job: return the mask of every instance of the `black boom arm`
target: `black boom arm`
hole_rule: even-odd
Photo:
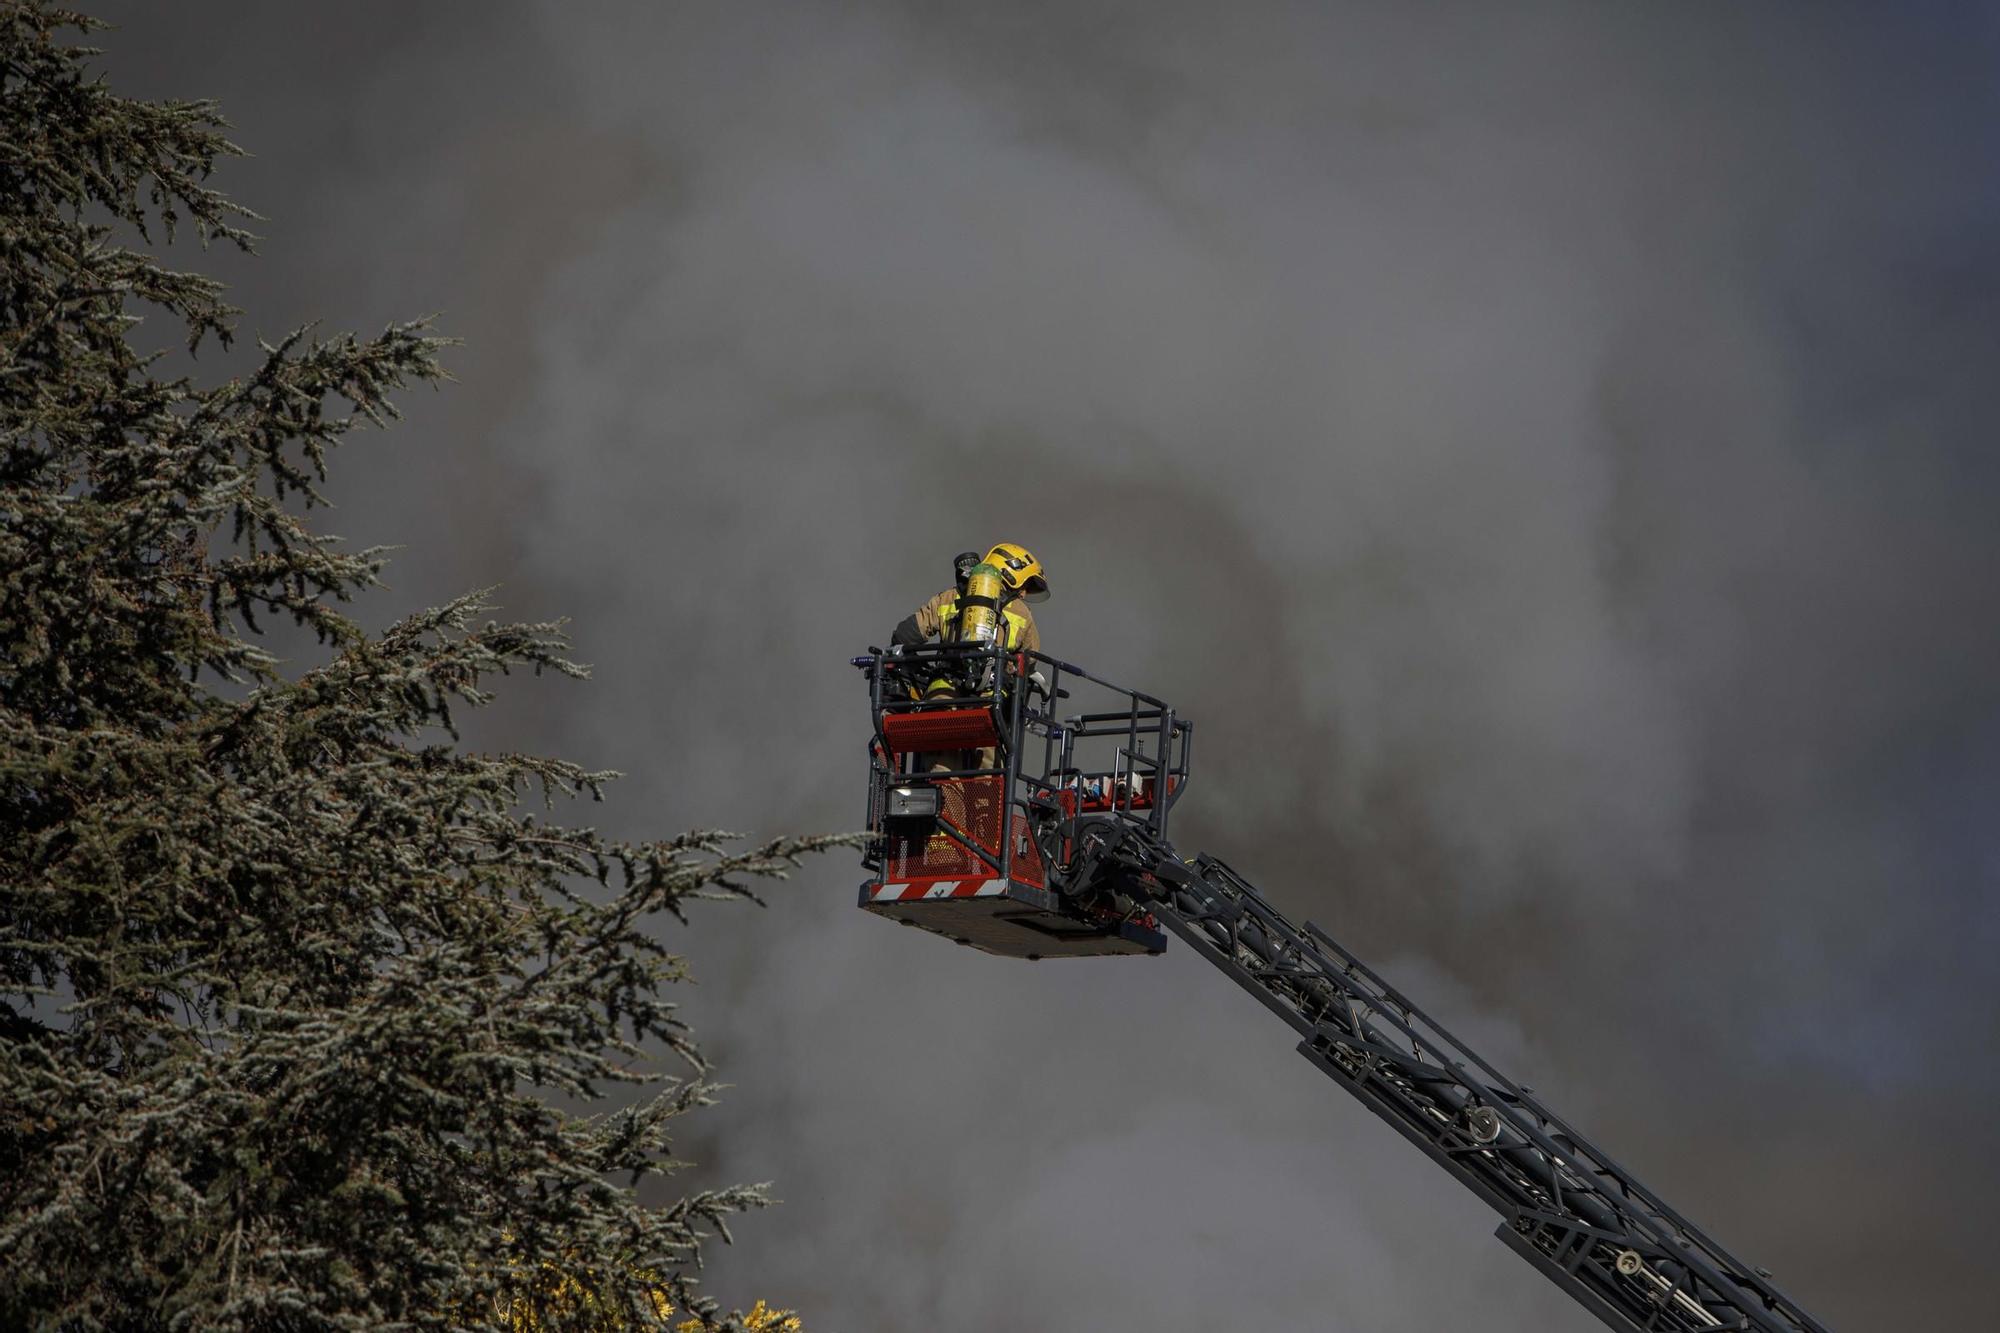
[[[1828,1333],[1824,1325],[1677,1213],[1575,1130],[1452,1036],[1310,922],[1297,929],[1239,874],[1208,855],[1184,862],[1165,841],[1141,826],[1107,819],[1081,832],[1078,886],[1090,879],[1129,896],[1300,1033],[1299,1053],[1390,1124],[1501,1215],[1497,1236],[1618,1333],[1740,1330],[1746,1333]]]

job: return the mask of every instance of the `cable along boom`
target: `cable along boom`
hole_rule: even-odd
[[[1103,848],[1105,860],[1122,864],[1162,924],[1297,1030],[1301,1054],[1399,1131],[1502,1215],[1496,1235],[1610,1327],[1623,1333],[1665,1330],[1753,1330],[1763,1333],[1828,1333],[1826,1326],[1681,1216],[1555,1114],[1451,1035],[1311,922],[1297,929],[1230,866],[1206,854],[1184,863],[1169,845],[1127,825],[1106,834],[1120,846]]]

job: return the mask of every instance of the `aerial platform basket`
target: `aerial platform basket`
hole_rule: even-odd
[[[1164,834],[1166,814],[1186,779],[1187,727],[1157,700],[1104,682],[1054,658],[988,646],[937,646],[854,659],[869,675],[876,733],[870,745],[869,878],[859,887],[860,907],[998,956],[1035,958],[1161,953],[1167,942],[1156,921],[1125,904],[1080,899],[1066,892],[1064,878],[1081,819],[1127,819]],[[1049,711],[1054,702],[1094,694],[1098,709],[1058,719]],[[960,682],[955,690],[922,689],[939,679]]]

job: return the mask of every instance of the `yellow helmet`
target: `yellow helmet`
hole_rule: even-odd
[[[985,556],[985,562],[999,571],[1003,582],[1011,592],[1030,602],[1040,602],[1049,596],[1049,586],[1040,562],[1023,547],[1012,543],[1001,543],[992,547]]]

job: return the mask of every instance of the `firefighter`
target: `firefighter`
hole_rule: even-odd
[[[956,585],[937,594],[899,624],[891,635],[892,646],[918,647],[934,637],[944,642],[974,642],[996,634],[1004,624],[1008,650],[1040,651],[1039,633],[1027,604],[1045,600],[1050,590],[1041,565],[1025,548],[1009,542],[993,546],[982,558],[970,551],[955,560]],[[967,592],[976,575],[981,586]]]
[[[1048,583],[1039,560],[1017,543],[999,543],[982,556],[965,551],[954,560],[955,586],[938,593],[896,627],[891,636],[891,652],[921,646],[933,638],[945,643],[990,643],[1001,639],[1008,651],[1039,651],[1041,640],[1029,606],[1048,597]],[[925,755],[920,766],[934,771],[959,767],[991,768],[997,759],[991,748],[958,756]],[[1028,689],[1047,696],[1047,675],[1039,666],[1030,676]],[[953,683],[941,677],[930,682],[926,695],[954,693]]]

